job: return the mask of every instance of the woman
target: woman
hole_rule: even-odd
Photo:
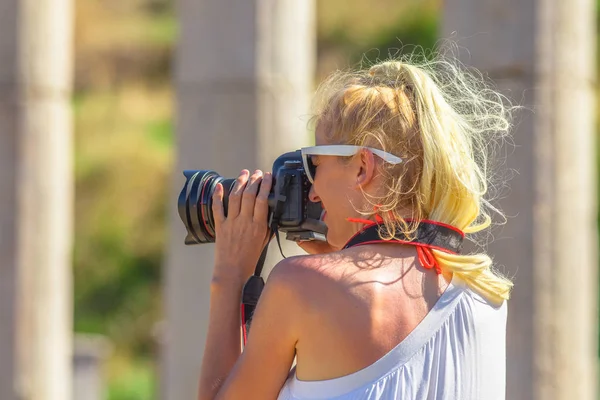
[[[240,355],[239,307],[241,288],[252,273],[267,238],[267,198],[273,177],[268,173],[242,171],[229,198],[228,218],[223,217],[223,188],[218,186],[213,201],[217,238],[208,335],[200,380],[200,399],[504,399],[505,382],[505,354],[506,304],[512,283],[494,271],[486,254],[462,255],[447,250],[393,240],[399,234],[414,239],[420,223],[432,221],[462,234],[481,231],[491,225],[484,196],[487,188],[487,150],[491,134],[505,134],[509,128],[509,109],[503,105],[503,98],[472,75],[445,61],[416,64],[391,60],[354,73],[336,73],[317,90],[315,147],[302,150],[312,164],[307,171],[313,183],[309,200],[322,202],[328,229],[327,244],[303,244],[310,255],[285,259],[273,269],[258,305],[246,347]],[[350,247],[346,245],[358,232],[376,225],[382,241]],[[290,373],[295,356],[297,364]]]

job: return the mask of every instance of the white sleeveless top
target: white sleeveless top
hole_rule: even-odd
[[[279,395],[277,400],[307,400],[312,399],[363,400],[505,400],[505,342],[507,311],[506,301],[500,306],[495,306],[473,291],[455,275],[449,286],[420,324],[397,346],[373,364],[357,372],[335,379],[320,381],[299,381],[292,370]]]

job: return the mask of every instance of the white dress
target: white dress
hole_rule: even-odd
[[[473,291],[455,275],[447,289],[421,323],[397,346],[373,364],[357,372],[335,379],[320,381],[301,381],[296,378],[294,369],[278,395],[278,400],[334,399],[339,400],[491,400],[505,400],[506,363],[505,350],[507,308],[506,301],[500,306],[495,306]]]

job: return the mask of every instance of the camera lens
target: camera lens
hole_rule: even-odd
[[[224,190],[224,207],[225,215],[227,215],[228,198],[236,179],[225,179],[214,171],[206,170],[186,170],[183,173],[186,178],[186,182],[179,196],[178,203],[178,209],[179,215],[186,228],[188,233],[185,239],[185,244],[192,244],[211,243],[215,241],[215,234],[214,217],[212,211],[212,200],[215,189],[218,183],[222,183]]]

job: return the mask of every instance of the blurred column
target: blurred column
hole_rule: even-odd
[[[165,265],[167,320],[163,370],[162,395],[164,399],[187,399],[196,397],[199,370],[205,338],[209,301],[208,292],[212,269],[213,245],[184,246],[185,229],[176,212],[176,200],[184,182],[181,170],[186,169],[212,169],[227,177],[236,177],[243,168],[270,170],[273,160],[281,153],[297,149],[310,141],[306,127],[313,76],[315,49],[314,0],[179,0],[178,9],[181,36],[176,58],[177,118],[177,158],[170,200],[170,251]],[[268,265],[279,259],[272,256],[279,252],[274,245]],[[283,250],[291,255],[298,252],[293,244]]]
[[[514,277],[515,287],[509,306],[507,361],[507,400],[597,399],[598,279],[596,204],[595,85],[596,13],[594,0],[576,0],[568,2],[561,0],[510,0],[502,2],[487,0],[450,0],[445,2],[444,37],[451,36],[469,52],[463,61],[488,73],[504,92],[525,108],[519,112],[514,133],[515,147],[509,155],[507,167],[519,171],[510,182],[511,192],[499,203],[509,217],[507,225],[495,234],[495,240],[489,247],[496,263]]]
[[[0,399],[5,400],[67,400],[71,398],[72,366],[71,234],[72,218],[72,133],[70,108],[72,27],[72,0],[7,0],[2,2],[0,17],[0,186]]]

